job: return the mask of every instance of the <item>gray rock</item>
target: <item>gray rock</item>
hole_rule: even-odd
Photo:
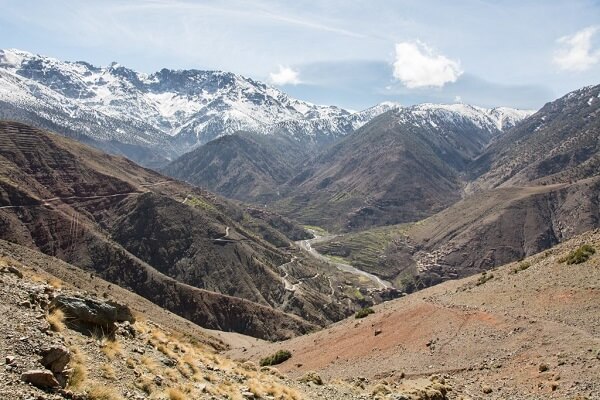
[[[65,313],[69,319],[73,319],[95,325],[111,325],[117,322],[122,322],[127,321],[133,323],[135,319],[130,309],[125,305],[110,301],[104,301],[89,297],[85,297],[62,295],[58,295],[52,301],[50,305],[50,310],[57,308],[61,309]]]
[[[51,371],[47,370],[31,370],[24,372],[21,376],[21,378],[24,382],[32,384],[34,386],[41,388],[51,388],[60,387],[59,383]]]

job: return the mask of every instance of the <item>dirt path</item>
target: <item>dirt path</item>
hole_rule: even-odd
[[[111,198],[124,196],[137,195],[144,193],[142,192],[127,192],[125,193],[121,193],[109,195],[80,196],[57,197],[45,199],[40,199],[41,204],[20,205],[0,206],[0,209],[23,208],[34,207],[49,207],[51,202],[69,200],[89,200],[107,198]]]

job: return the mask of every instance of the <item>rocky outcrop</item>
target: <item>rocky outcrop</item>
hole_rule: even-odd
[[[50,306],[50,310],[58,308],[62,310],[69,318],[97,325],[109,325],[114,323],[127,321],[131,323],[136,321],[130,309],[125,305],[112,301],[102,301],[94,298],[63,295],[59,295],[52,300]]]

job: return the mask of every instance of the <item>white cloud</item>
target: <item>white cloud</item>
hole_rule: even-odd
[[[563,70],[572,71],[583,71],[588,69],[593,65],[600,61],[600,50],[592,50],[592,38],[598,30],[598,26],[592,26],[581,30],[572,35],[561,37],[556,41],[561,47],[555,52],[553,60],[556,65]]]
[[[395,49],[396,51],[393,74],[395,78],[399,80],[408,88],[414,88],[431,86],[436,87],[441,87],[450,82],[455,82],[462,73],[459,62],[450,59],[442,55],[436,54],[429,46],[419,41],[414,42],[405,42],[397,43]]]
[[[290,67],[286,67],[279,65],[279,72],[273,72],[269,74],[271,83],[278,85],[286,85],[290,84],[292,85],[296,85],[300,83],[299,72],[294,70]]]

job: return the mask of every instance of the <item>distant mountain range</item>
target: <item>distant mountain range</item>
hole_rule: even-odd
[[[335,229],[353,230],[375,225],[413,221],[427,216],[459,200],[465,183],[463,177],[468,165],[485,150],[487,145],[530,114],[530,112],[503,108],[487,109],[462,104],[446,105],[427,104],[405,107],[392,103],[385,103],[365,111],[363,115],[376,116],[363,126],[318,151],[313,151],[288,137],[278,138],[248,133],[238,134],[216,140],[200,147],[172,162],[161,171],[166,174],[215,191],[230,198],[257,203],[273,204],[278,210],[306,223]]]
[[[115,63],[107,67],[97,67],[85,62],[65,62],[19,50],[0,50],[0,118],[17,120],[50,129],[113,153],[122,154],[147,166],[163,165],[198,145],[204,144],[218,137],[240,131],[288,136],[302,143],[314,146],[330,143],[356,130],[374,117],[392,109],[401,109],[397,103],[384,103],[360,112],[353,112],[333,106],[320,106],[292,98],[275,88],[242,76],[223,71],[172,70],[164,69],[152,74],[139,73]],[[473,118],[490,129],[505,129],[521,119],[529,113],[506,108],[486,109],[461,105],[439,106],[450,112],[460,113],[466,118]]]

